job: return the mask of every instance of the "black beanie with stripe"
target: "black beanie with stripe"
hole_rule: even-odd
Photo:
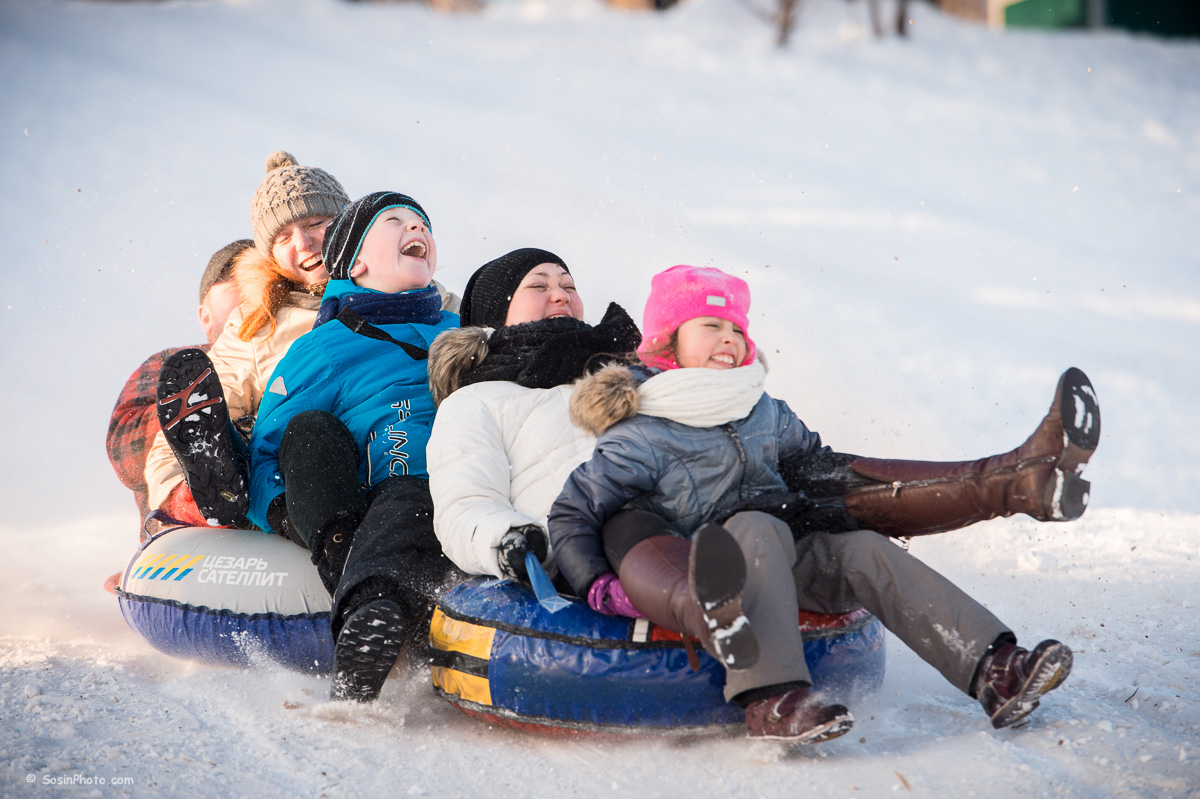
[[[350,271],[361,247],[363,239],[379,214],[388,209],[398,207],[408,208],[421,216],[431,233],[432,227],[428,215],[416,200],[399,192],[379,191],[368,195],[346,206],[329,225],[326,231],[322,251],[324,265],[331,279],[345,280],[350,279]]]

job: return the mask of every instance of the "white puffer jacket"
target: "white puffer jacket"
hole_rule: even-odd
[[[549,389],[528,389],[513,382],[497,381],[472,384],[456,390],[440,404],[427,448],[427,461],[435,510],[434,527],[445,554],[464,572],[501,577],[497,547],[503,534],[515,525],[536,524],[545,529],[547,515],[571,471],[591,457],[596,438],[571,424],[568,407],[574,386],[564,385]]]

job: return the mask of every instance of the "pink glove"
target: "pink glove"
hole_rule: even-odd
[[[644,618],[643,614],[637,609],[627,596],[616,574],[612,573],[606,573],[595,580],[589,589],[587,599],[590,607],[600,613],[612,616],[623,616],[633,618]]]

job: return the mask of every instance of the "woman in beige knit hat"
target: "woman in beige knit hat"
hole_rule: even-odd
[[[254,194],[250,211],[255,247],[242,252],[234,261],[234,277],[242,302],[207,355],[219,379],[230,420],[247,432],[253,422],[267,380],[293,341],[311,329],[328,277],[321,260],[321,249],[327,224],[350,201],[342,185],[329,173],[317,167],[299,165],[294,155],[279,150],[266,158],[266,175]],[[222,475],[233,482],[232,486],[207,473],[212,453],[179,453],[182,458],[201,461],[186,464],[190,484],[184,481],[185,470],[164,434],[159,432],[147,461],[146,476],[152,508],[161,508],[179,520],[201,525],[208,523],[245,525],[238,508],[244,508],[245,489],[238,490],[238,476]],[[214,512],[213,505],[230,505],[233,513]],[[210,479],[194,480],[196,471]],[[222,501],[224,494],[235,497],[232,502]]]

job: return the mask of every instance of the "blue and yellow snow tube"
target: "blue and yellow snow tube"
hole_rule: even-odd
[[[178,527],[166,530],[145,542],[129,563],[115,590],[123,614],[130,627],[163,653],[178,657],[231,665],[276,663],[295,670],[323,673],[332,671],[333,649],[329,618],[331,601],[306,550],[278,536],[257,531]]]
[[[700,669],[693,671],[681,636],[640,620],[603,616],[576,599],[569,607],[554,614],[542,607],[529,589],[513,583],[473,578],[449,590],[438,603],[431,626],[433,684],[440,694],[466,713],[499,725],[558,735],[613,734],[617,735],[710,734],[744,725],[744,711],[723,699],[724,670],[715,659],[699,649]],[[885,668],[884,630],[879,621],[864,610],[842,615],[800,614],[805,654],[816,687],[836,698],[846,699],[879,689]]]

